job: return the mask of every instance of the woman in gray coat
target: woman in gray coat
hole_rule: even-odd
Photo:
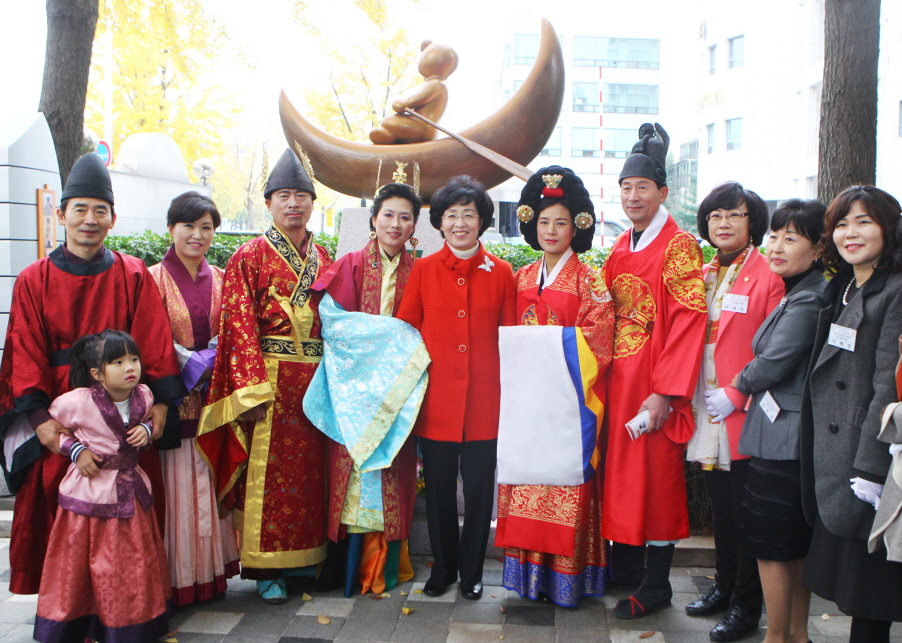
[[[853,617],[850,642],[880,643],[888,641],[891,621],[902,621],[902,563],[887,561],[885,550],[868,554],[867,541],[891,461],[886,443],[878,441],[882,410],[897,399],[894,374],[902,329],[902,265],[899,234],[900,204],[890,194],[871,186],[853,186],[840,193],[832,202],[826,214],[823,257],[829,271],[835,273],[825,293],[831,304],[820,312],[812,366],[803,406],[801,445],[804,510],[814,532],[802,581],[815,593],[836,603],[842,612]]]
[[[781,205],[773,214],[767,239],[767,255],[771,271],[783,279],[786,295],[757,331],[751,344],[755,357],[738,375],[735,385],[739,392],[751,398],[738,447],[740,454],[751,456],[740,521],[744,550],[757,560],[768,616],[766,643],[800,643],[809,641],[807,630],[810,593],[802,584],[802,573],[812,532],[802,512],[799,448],[801,400],[817,326],[818,314],[829,303],[823,294],[826,286],[818,247],[824,224],[825,207],[821,202],[792,199]]]

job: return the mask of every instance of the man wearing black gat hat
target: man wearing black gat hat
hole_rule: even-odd
[[[0,457],[10,490],[18,491],[10,545],[10,591],[21,595],[38,593],[46,548],[57,507],[56,496],[70,460],[61,454],[58,435],[69,431],[50,417],[47,409],[55,398],[68,391],[69,346],[79,337],[109,329],[126,331],[134,337],[141,351],[145,383],[153,390],[155,402],[148,413],[155,440],[163,433],[170,400],[187,394],[180,376],[168,319],[155,283],[141,260],[104,248],[104,239],[115,223],[114,199],[109,171],[97,155],[88,153],[77,160],[70,173],[56,215],[66,230],[65,242],[44,258],[26,267],[15,281],[0,376],[0,436],[16,448],[10,460]],[[160,460],[155,448],[143,453],[140,464],[150,478],[157,517],[162,531],[165,506]]]
[[[639,590],[616,605],[614,615],[628,620],[645,616],[670,603],[672,590],[668,579],[675,543],[689,535],[684,473],[684,446],[694,431],[691,401],[699,371],[707,317],[701,251],[693,236],[680,230],[663,205],[667,195],[665,161],[669,137],[660,125],[644,124],[620,175],[622,208],[634,226],[618,238],[603,269],[603,278],[614,300],[616,321],[615,356],[610,368],[607,416],[610,425],[606,462],[602,525],[602,536],[612,542],[612,585]],[[634,426],[632,435],[625,425]]]
[[[316,197],[311,168],[287,148],[268,177],[263,193],[274,222],[263,235],[241,246],[228,263],[223,286],[223,320],[208,400],[200,421],[197,446],[211,465],[220,498],[235,488],[240,525],[242,577],[255,580],[262,599],[272,604],[287,602],[286,576],[302,575],[324,560],[326,553],[325,438],[303,413],[302,401],[323,353],[318,306],[322,294],[310,288],[332,261],[307,228]],[[246,451],[227,424],[240,420],[246,421],[251,428],[250,452]],[[228,459],[215,460],[223,450],[233,449]]]

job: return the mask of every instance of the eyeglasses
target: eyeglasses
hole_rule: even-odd
[[[474,223],[478,220],[479,216],[471,213],[466,213],[462,216],[455,214],[446,214],[442,215],[442,218],[453,223],[455,223],[460,220],[468,224]]]
[[[736,223],[743,218],[748,217],[748,212],[733,212],[725,217],[718,213],[709,213],[706,217],[706,221],[711,222],[720,223],[724,218],[731,223]]]

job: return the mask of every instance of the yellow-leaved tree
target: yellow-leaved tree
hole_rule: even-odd
[[[403,8],[400,2],[393,3],[399,10],[390,14],[387,0],[337,0],[324,6],[296,0],[295,17],[319,43],[329,58],[328,86],[305,91],[306,115],[315,123],[334,135],[347,140],[368,141],[368,134],[391,110],[391,103],[394,96],[422,82],[415,67],[419,57],[419,43],[413,42],[407,28],[400,21],[404,10],[410,10],[420,3],[416,0],[409,0]],[[348,22],[361,18],[360,37],[348,30]],[[333,20],[322,19],[318,12],[328,11]],[[347,20],[334,21],[335,14],[347,15]],[[327,31],[330,26],[335,32]]]
[[[181,150],[189,169],[197,158],[216,156],[224,151],[223,132],[234,126],[233,117],[238,109],[231,93],[222,89],[209,72],[224,55],[236,56],[234,47],[224,47],[229,35],[205,12],[201,0],[101,0],[85,112],[85,125],[103,136],[111,134],[114,154],[129,135],[145,132],[170,134]]]

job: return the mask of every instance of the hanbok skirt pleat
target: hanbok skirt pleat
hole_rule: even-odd
[[[351,533],[347,534],[348,548],[345,587],[345,597],[353,596],[355,589],[359,583],[361,595],[370,592],[378,594],[394,589],[398,583],[410,580],[415,576],[410,562],[407,539],[399,541],[387,541],[383,531],[361,533]]]
[[[510,502],[513,486],[499,485],[499,514],[497,546],[504,547],[503,587],[519,592],[520,596],[537,600],[543,595],[559,606],[576,607],[583,596],[601,597],[607,593],[607,556],[604,542],[600,534],[600,519],[601,515],[599,481],[596,477],[579,487],[545,488],[552,490],[578,490],[578,500],[571,500],[568,506],[559,506],[544,512],[547,519],[553,515],[558,522],[557,526],[543,519],[531,520],[523,515],[517,515]],[[565,523],[573,528],[569,531],[572,542],[558,544],[557,550],[572,551],[572,556],[518,547],[507,547],[504,543],[525,539],[542,540],[547,533],[565,533]],[[508,513],[502,516],[502,505]],[[529,513],[528,507],[522,513]]]
[[[220,519],[209,469],[196,451],[194,439],[182,439],[181,446],[175,449],[161,451],[163,475],[165,480],[167,521],[164,540],[169,562],[174,606],[181,606],[195,602],[212,600],[216,594],[226,591],[227,579],[240,573],[237,537],[230,518]]]
[[[88,639],[113,643],[156,640],[167,634],[171,591],[165,549],[152,512],[145,512],[137,502],[134,517],[126,519],[87,517],[59,508],[54,522],[42,576],[33,638],[44,643],[68,643]]]

